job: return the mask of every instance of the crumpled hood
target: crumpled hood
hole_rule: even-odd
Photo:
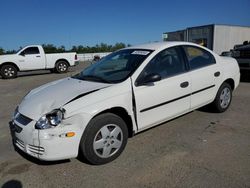
[[[25,96],[23,100],[19,106],[19,112],[24,115],[35,120],[37,120],[45,114],[50,112],[55,109],[57,109],[61,107],[68,102],[80,95],[106,87],[111,85],[110,84],[77,80],[79,79],[68,78],[58,80],[41,86],[37,88],[32,90]]]

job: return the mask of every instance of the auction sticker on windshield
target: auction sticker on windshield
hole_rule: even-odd
[[[139,55],[147,55],[151,52],[147,51],[135,51],[130,54]]]

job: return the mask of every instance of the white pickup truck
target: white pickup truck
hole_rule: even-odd
[[[19,50],[16,54],[6,55],[1,55],[0,58],[0,73],[3,79],[8,79],[17,77],[17,72],[19,71],[42,70],[49,70],[54,71],[58,73],[62,73],[67,72],[68,68],[71,66],[75,66],[78,62],[77,54],[75,52],[65,53],[61,53],[45,54],[43,47],[39,45],[31,45]]]

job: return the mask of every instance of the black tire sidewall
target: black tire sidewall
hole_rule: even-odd
[[[15,67],[12,65],[3,65],[0,71],[1,73],[2,78],[5,79],[12,79],[17,77],[17,71],[16,67]],[[5,75],[4,72],[4,70],[7,68],[12,68],[14,72],[13,76],[10,77]]]
[[[63,61],[58,61],[56,64],[55,69],[57,73],[64,73],[68,71],[68,67],[69,67],[67,62]],[[61,71],[59,68],[60,63],[61,64],[65,64],[66,66],[66,70],[65,71]]]
[[[96,165],[104,164],[112,161],[118,157],[121,154],[125,147],[127,143],[128,136],[128,132],[127,127],[123,119],[116,115],[111,113],[106,113],[98,116],[91,120],[87,126],[82,137],[80,145],[80,151],[84,158],[90,163]],[[115,154],[108,158],[102,158],[95,154],[93,147],[93,142],[97,132],[104,126],[108,124],[114,124],[120,127],[123,133],[123,140],[122,144],[120,148]]]
[[[218,113],[224,112],[228,109],[231,103],[232,99],[232,90],[231,86],[227,83],[224,82],[220,87],[217,93],[214,103],[215,108],[216,112],[220,112]],[[228,88],[230,91],[230,97],[231,95],[230,101],[227,107],[226,108],[222,108],[220,102],[220,98],[221,92],[226,88]]]

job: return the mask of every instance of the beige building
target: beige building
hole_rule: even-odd
[[[167,32],[163,33],[163,40],[166,41],[187,41],[197,43],[207,47],[212,50],[219,54],[220,54],[224,51],[229,51],[229,50],[234,48],[234,46],[238,44],[242,44],[245,41],[250,41],[250,27],[244,26],[223,25],[215,24],[210,24],[212,25],[207,25],[194,27],[190,27],[186,29],[172,32]]]

